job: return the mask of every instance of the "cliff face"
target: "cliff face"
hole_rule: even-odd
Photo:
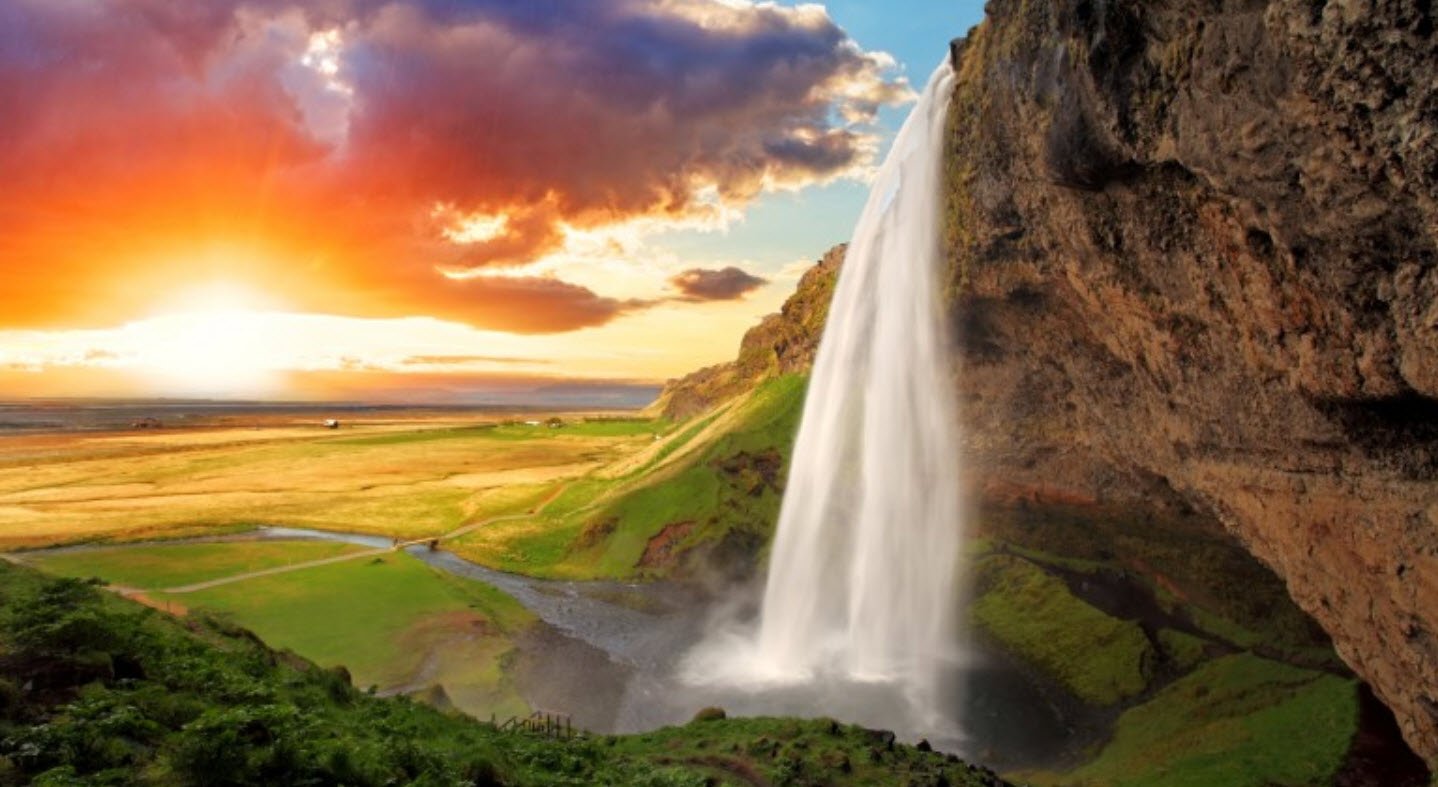
[[[1438,760],[1438,262],[1438,44],[1428,0],[1052,0],[992,0],[988,18],[956,51],[959,75],[951,124],[949,238],[969,448],[994,486],[1042,488],[1065,499],[1107,501],[1175,496],[1209,511],[1285,580],[1294,599],[1329,631],[1341,655],[1397,714],[1405,736],[1430,762]]]
[[[744,335],[737,360],[706,368],[668,383],[651,409],[671,418],[683,419],[701,412],[718,403],[753,388],[759,381],[786,374],[806,372],[813,362],[846,246],[842,244],[831,249],[802,276],[795,293],[787,299],[779,313],[769,315]]]

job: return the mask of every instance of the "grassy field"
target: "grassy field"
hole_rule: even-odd
[[[98,577],[109,583],[137,589],[156,590],[186,585],[212,579],[363,551],[365,547],[335,542],[287,541],[231,541],[106,547],[48,554],[27,558],[28,562],[48,573],[79,578]]]
[[[409,692],[440,686],[455,707],[478,716],[523,714],[527,707],[514,691],[504,667],[514,647],[512,638],[534,622],[534,618],[510,597],[488,586],[431,569],[402,551],[247,579],[194,592],[166,593],[164,589],[265,569],[367,551],[364,546],[314,541],[224,541],[212,543],[158,544],[96,548],[31,557],[26,560],[47,573],[80,578],[97,577],[109,583],[147,590],[147,603],[188,614],[217,613],[259,634],[268,644],[289,649],[324,666],[346,666],[357,685]]]
[[[98,540],[132,540],[219,532],[263,523],[371,533],[409,538],[437,536],[466,524],[527,506],[516,490],[529,490],[539,499],[551,489],[650,447],[671,426],[662,420],[599,418],[592,420],[569,419],[562,429],[520,424],[444,422],[352,424],[336,432],[317,428],[215,428],[8,438],[0,444],[0,547],[9,549]]]
[[[18,438],[0,445],[0,550],[97,541],[121,542],[229,532],[264,524],[366,533],[410,539],[455,535],[445,547],[484,565],[542,576],[574,578],[658,576],[688,568],[695,552],[728,547],[737,562],[754,563],[775,522],[788,453],[802,404],[805,379],[792,376],[769,381],[737,400],[681,425],[653,418],[602,416],[566,419],[561,428],[515,421],[349,423],[339,431],[285,425],[256,429],[216,428]]]
[[[511,598],[486,585],[442,573],[401,552],[251,579],[186,594],[155,594],[156,600],[172,599],[191,609],[222,613],[260,635],[271,646],[290,649],[323,666],[343,665],[350,670],[356,685],[417,690],[440,684],[458,708],[476,715],[510,715],[526,711],[501,666],[513,646],[511,637],[533,622],[533,617]]]

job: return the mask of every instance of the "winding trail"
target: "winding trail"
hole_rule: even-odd
[[[180,594],[196,592],[240,581],[286,573],[315,567],[388,554],[404,547],[428,542],[423,540],[415,542],[405,542],[390,548],[359,551],[333,557],[254,571],[200,582],[188,585],[160,589],[159,592],[170,594]],[[135,589],[126,589],[125,595],[136,592],[143,593],[147,591]]]
[[[123,595],[142,594],[148,592],[161,592],[169,594],[183,594],[201,591],[237,582],[355,560],[376,557],[400,551],[414,546],[433,545],[462,536],[480,528],[501,522],[525,519],[540,515],[571,486],[567,483],[561,485],[537,505],[525,512],[496,516],[462,526],[439,536],[397,541],[392,546],[349,553],[332,557],[227,576],[186,585],[149,591],[132,588],[116,589]]]

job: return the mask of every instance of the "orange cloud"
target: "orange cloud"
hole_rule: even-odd
[[[908,86],[887,76],[887,58],[862,51],[822,10],[702,0],[524,0],[331,0],[318,4],[268,0],[58,2],[11,0],[0,7],[0,170],[6,177],[0,196],[0,326],[105,325],[141,315],[161,294],[200,280],[239,280],[307,311],[380,317],[430,315],[515,332],[558,332],[599,325],[654,302],[607,295],[555,278],[486,275],[486,270],[528,263],[563,246],[567,232],[601,228],[643,217],[677,221],[729,214],[763,192],[858,173],[872,162],[874,143],[867,128],[879,106],[908,99]],[[474,216],[495,217],[478,232],[461,231]]]

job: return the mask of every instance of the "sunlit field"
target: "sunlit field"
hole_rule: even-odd
[[[668,424],[645,420],[582,420],[570,417],[562,428],[492,421],[427,419],[348,424],[337,430],[285,424],[256,427],[62,434],[0,438],[0,548],[12,549],[101,540],[121,541],[217,533],[258,525],[285,525],[376,534],[408,539],[435,537],[494,516],[526,511],[571,480],[651,446]]]

